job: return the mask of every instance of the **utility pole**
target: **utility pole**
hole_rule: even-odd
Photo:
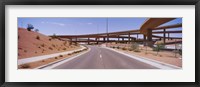
[[[107,37],[107,41],[106,45],[107,47],[108,39],[108,18],[106,18],[106,27]]]

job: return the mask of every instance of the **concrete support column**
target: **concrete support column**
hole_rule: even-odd
[[[109,34],[107,34],[107,42],[109,42]]]
[[[146,35],[143,35],[143,45],[146,46]]]
[[[98,45],[98,38],[96,36],[95,40]]]
[[[118,41],[119,43],[119,39],[120,39],[118,34]]]
[[[138,39],[138,33],[137,35],[137,41]]]
[[[70,45],[72,45],[72,38],[70,38]]]
[[[152,30],[150,29],[148,29],[147,34],[147,38],[148,46],[153,46],[152,37]]]
[[[90,38],[88,38],[88,46],[90,43]]]
[[[77,41],[78,41],[76,36],[75,41],[76,41],[75,43],[77,46]]]
[[[166,32],[165,34],[166,30],[165,28],[163,31],[164,32],[163,35],[163,41],[165,45],[166,39]]]
[[[168,33],[168,40],[170,40],[170,39],[169,36],[170,38],[170,33]]]
[[[130,45],[130,32],[128,35],[128,42]]]

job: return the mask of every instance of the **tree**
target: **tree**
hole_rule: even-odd
[[[156,54],[157,56],[161,49],[165,49],[163,48],[165,47],[163,43],[158,43],[157,42],[156,47],[155,46],[153,50],[158,52],[156,53],[158,54]]]
[[[39,29],[35,29],[35,32],[39,32]]]
[[[177,53],[181,55],[182,55],[182,46],[181,48],[180,44],[175,44],[175,48],[174,53],[175,53],[175,57],[178,57],[176,55]]]
[[[56,39],[57,37],[55,33],[54,33],[52,37],[52,39]]]
[[[30,29],[34,29],[34,28],[32,24],[27,24],[27,30],[30,31],[32,30]]]

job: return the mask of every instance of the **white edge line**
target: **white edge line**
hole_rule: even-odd
[[[114,51],[121,54],[125,55],[129,57],[140,61],[151,65],[161,69],[180,69],[180,67],[169,64],[154,60],[145,58],[144,57],[136,58],[140,56],[135,57],[129,54],[121,52],[118,51],[107,47],[102,47],[113,51]]]
[[[90,47],[87,51],[72,57],[63,59],[53,62],[52,62],[48,64],[44,65],[34,68],[34,69],[52,69],[58,66],[63,64],[64,63],[76,58],[90,51]],[[45,68],[43,68],[43,67],[44,67]]]

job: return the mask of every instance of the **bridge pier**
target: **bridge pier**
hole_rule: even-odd
[[[70,45],[72,45],[72,38],[70,38]]]
[[[109,34],[107,34],[107,42],[109,42]]]
[[[166,29],[162,30],[164,31],[163,36],[163,42],[165,45],[166,39],[166,33],[165,35]]]
[[[103,39],[104,43],[106,41],[104,36]]]
[[[170,39],[169,36],[170,38],[170,33],[168,33],[168,40],[170,40]]]
[[[118,44],[120,40],[119,35],[118,34]]]
[[[153,30],[149,29],[148,28],[147,35],[148,46],[152,47],[153,46],[152,37],[152,31]]]
[[[146,35],[143,35],[143,45],[146,46]]]
[[[98,38],[95,38],[96,44],[98,44]]]
[[[124,38],[122,38],[122,43],[124,43]]]
[[[90,38],[88,38],[88,46],[90,43]]]
[[[130,33],[128,33],[128,42],[130,45]]]

